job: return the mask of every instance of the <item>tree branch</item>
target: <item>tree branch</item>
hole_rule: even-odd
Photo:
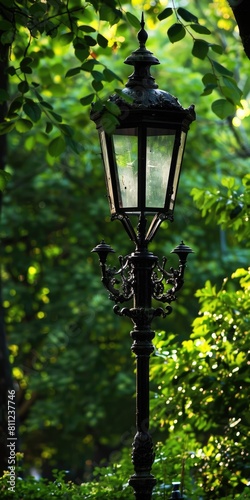
[[[227,0],[232,9],[234,14],[234,16],[238,25],[240,34],[245,52],[248,58],[250,59],[250,0]]]

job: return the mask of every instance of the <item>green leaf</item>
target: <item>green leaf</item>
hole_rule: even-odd
[[[6,20],[0,20],[0,31],[7,31],[12,29],[12,23]]]
[[[15,33],[13,29],[11,30],[2,32],[2,34],[0,38],[2,45],[8,44],[12,44],[15,36]]]
[[[167,33],[170,41],[172,43],[174,43],[184,38],[186,34],[186,31],[184,27],[179,23],[174,23],[169,29]]]
[[[94,80],[99,82],[103,80],[103,73],[102,73],[98,71],[94,70],[92,71],[92,75],[94,79]]]
[[[0,135],[4,135],[10,132],[15,127],[15,123],[16,123],[13,119],[12,121],[8,121],[2,122],[0,124]]]
[[[16,68],[14,66],[10,66],[7,70],[7,72],[10,76],[14,76],[16,73]]]
[[[242,96],[242,92],[240,88],[238,86],[236,82],[233,78],[227,76],[223,76],[222,80],[223,80],[224,85],[235,93],[235,97],[236,95],[238,98]]]
[[[203,91],[201,95],[202,96],[210,95],[213,91],[213,90],[217,88],[219,86],[216,84],[212,84],[213,83],[206,85],[206,86]]]
[[[212,84],[217,85],[217,80],[216,76],[212,73],[207,73],[203,76],[202,81],[205,86],[209,84]]]
[[[32,74],[32,68],[29,66],[25,66],[22,71],[24,74]]]
[[[21,109],[23,104],[23,96],[18,96],[17,98],[12,101],[8,112],[8,116],[9,116],[16,112],[16,111]]]
[[[110,101],[106,101],[105,106],[106,110],[116,116],[119,116],[121,113],[121,111],[119,107],[114,103]]]
[[[130,104],[133,103],[133,98],[125,93],[120,89],[117,89],[116,87],[115,92],[116,94],[120,96],[123,100]]]
[[[226,68],[222,65],[212,59],[211,60],[214,68],[219,74],[229,76],[233,76],[233,72],[232,72]]]
[[[141,27],[141,25],[139,19],[135,16],[129,12],[126,12],[126,16],[130,24],[137,29],[140,29]]]
[[[196,24],[192,24],[191,23],[190,28],[197,33],[201,34],[210,35],[211,33],[211,32],[208,28],[204,26],[199,24],[200,23],[194,23]]]
[[[82,26],[78,26],[78,29],[82,31],[87,33],[91,33],[91,32],[93,33],[97,31],[92,27],[87,25],[80,25]]]
[[[220,99],[213,102],[211,107],[213,112],[221,119],[224,119],[232,115],[234,115],[236,108],[232,103],[225,99]]]
[[[51,122],[47,122],[46,124],[46,128],[45,130],[48,135],[53,129],[53,124]]]
[[[8,101],[10,97],[8,92],[4,89],[0,88],[0,103],[2,103]]]
[[[103,76],[104,76],[106,81],[110,82],[116,79],[122,83],[123,83],[123,80],[116,74],[112,71],[107,68],[105,68],[103,72]]]
[[[33,122],[37,122],[40,119],[41,115],[41,110],[39,105],[30,99],[26,99],[26,101],[23,106],[23,109],[24,111],[27,115]]]
[[[92,82],[92,86],[96,92],[98,92],[102,90],[103,89],[103,85],[101,81],[99,81],[93,80]]]
[[[24,57],[21,62],[20,65],[21,70],[24,72],[25,72],[25,68],[30,65],[33,61],[34,60],[30,57]]]
[[[238,205],[231,211],[229,215],[231,220],[237,217],[241,212],[243,208],[243,205],[240,204]]]
[[[121,18],[121,13],[119,10],[109,7],[106,3],[102,3],[99,12],[100,20],[104,20],[109,22],[111,26]]]
[[[80,99],[80,101],[81,105],[85,106],[90,104],[92,103],[95,96],[95,94],[93,93],[90,94]]]
[[[223,52],[223,47],[221,45],[215,44],[210,44],[211,49],[215,52],[219,54],[222,54]]]
[[[76,56],[81,62],[85,60],[89,55],[89,49],[83,46],[83,45],[79,45],[75,47],[75,54]]]
[[[29,91],[29,86],[26,80],[23,81],[18,84],[18,90],[23,94]]]
[[[48,150],[49,154],[53,157],[56,157],[63,153],[65,149],[65,143],[64,139],[61,135],[59,136],[58,136],[51,141],[48,146]]]
[[[206,41],[198,39],[196,40],[194,40],[194,42],[192,52],[193,56],[203,60],[207,55],[209,49],[209,45]]]
[[[223,177],[221,180],[221,182],[222,186],[226,187],[228,190],[232,190],[236,185],[236,181],[234,177]]]
[[[187,22],[191,22],[198,23],[198,18],[189,11],[181,7],[177,9],[178,14]]]
[[[116,127],[119,123],[118,119],[112,114],[108,112],[104,112],[103,116],[102,114],[101,122],[104,129],[107,133],[111,133],[114,131]]]
[[[53,111],[50,111],[50,115],[59,123],[63,122],[62,121],[62,119],[61,115],[58,114]]]
[[[40,104],[45,108],[49,110],[53,110],[53,108],[50,104],[45,101],[42,100],[41,102],[40,100]]]
[[[77,68],[73,68],[69,70],[68,70],[65,76],[65,78],[71,77],[76,75],[80,73],[82,68],[80,67],[75,67]]]
[[[237,85],[234,79],[230,77],[224,76],[223,75],[222,80],[222,81],[224,85],[221,83],[220,87],[222,92],[225,97],[233,103],[239,105],[237,106],[241,106],[241,102],[242,92]]]
[[[0,191],[4,191],[4,190],[6,187],[12,176],[11,175],[11,174],[1,169],[0,172]]]
[[[59,129],[62,131],[65,136],[72,137],[73,133],[73,129],[69,126],[65,124],[61,124],[60,126],[59,124]]]
[[[29,120],[25,119],[20,119],[16,121],[15,126],[16,130],[20,133],[25,133],[29,131],[33,127],[33,123]]]
[[[100,64],[99,61],[98,61],[94,59],[90,59],[88,60],[81,65],[81,69],[85,71],[90,72],[92,71],[95,65]]]
[[[98,101],[94,102],[92,108],[93,112],[101,112],[103,109],[103,105],[101,100],[96,100]]]
[[[98,32],[97,38],[97,42],[100,47],[105,48],[106,48],[108,44],[108,40],[103,36],[99,33]]]
[[[65,46],[70,44],[74,38],[74,33],[70,32],[68,33],[62,34],[59,38],[60,45]]]
[[[246,98],[250,92],[250,75],[248,75],[245,81],[243,89],[243,97]]]
[[[97,41],[92,37],[88,35],[84,36],[84,41],[86,42],[87,46],[90,46],[91,47],[96,45],[97,43]]]
[[[173,9],[171,8],[167,8],[165,9],[157,16],[159,20],[161,20],[165,19],[169,17],[173,14]]]

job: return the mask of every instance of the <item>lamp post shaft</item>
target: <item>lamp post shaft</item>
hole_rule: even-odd
[[[132,457],[134,472],[129,481],[134,490],[136,500],[151,500],[152,494],[156,481],[151,471],[154,460],[154,453],[152,439],[149,432],[149,366],[150,356],[154,350],[152,342],[155,333],[151,330],[151,323],[155,316],[165,317],[173,311],[170,303],[176,299],[176,294],[183,285],[187,255],[193,251],[182,242],[172,251],[179,256],[179,268],[165,271],[166,257],[161,261],[148,250],[147,246],[152,240],[163,220],[172,220],[187,132],[191,123],[195,118],[194,105],[184,110],[177,98],[159,88],[150,72],[150,67],[159,64],[159,60],[146,48],[147,34],[144,28],[144,19],[142,15],[141,28],[138,34],[139,47],[124,62],[134,67],[134,72],[129,78],[123,90],[110,96],[108,102],[120,109],[119,122],[114,125],[112,113],[107,113],[108,109],[105,104],[100,110],[99,101],[92,105],[91,117],[95,122],[100,137],[107,188],[112,220],[117,219],[121,221],[129,237],[136,245],[135,252],[119,259],[121,266],[119,270],[106,264],[107,255],[113,252],[112,248],[103,241],[91,251],[99,253],[103,284],[110,293],[109,298],[115,302],[114,312],[121,316],[127,316],[132,320],[134,327],[130,334],[133,341],[131,348],[136,357],[136,433],[133,443]],[[167,304],[164,309],[160,307],[152,308],[152,298]],[[119,305],[133,298],[133,306],[120,309]],[[137,232],[131,221],[129,215],[138,217]],[[148,229],[145,214],[153,217]],[[109,126],[107,119],[108,114],[111,121]]]
[[[149,360],[154,348],[152,342],[154,335],[150,325],[153,318],[151,306],[152,296],[151,284],[152,271],[155,265],[157,258],[144,247],[131,255],[131,263],[133,267],[134,281],[134,305],[132,317],[134,328],[130,334],[133,340],[132,351],[136,356],[136,432],[132,447],[132,460],[134,467],[135,474],[131,476],[129,483],[133,488],[136,500],[151,500],[152,495],[152,491],[156,483],[155,477],[151,474],[151,470],[154,460],[154,454],[152,438],[149,433]]]

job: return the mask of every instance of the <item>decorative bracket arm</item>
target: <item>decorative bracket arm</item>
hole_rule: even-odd
[[[101,243],[92,249],[92,252],[98,253],[100,264],[102,276],[102,282],[106,289],[110,292],[109,297],[112,300],[117,303],[117,302],[121,303],[130,299],[133,295],[133,277],[129,263],[129,256],[123,257],[119,255],[120,268],[119,270],[106,264],[107,257],[109,253],[115,253],[111,246],[102,241]],[[121,280],[117,279],[120,274]],[[121,286],[117,289],[115,285]]]
[[[161,273],[160,277],[156,271],[154,271],[152,277],[153,293],[153,297],[157,300],[164,302],[170,303],[176,299],[176,292],[180,290],[184,283],[184,273],[186,265],[187,258],[189,253],[193,253],[192,249],[186,245],[182,242],[170,253],[176,253],[179,258],[179,265],[177,270],[172,267],[170,268],[170,272],[166,271],[165,267],[167,260],[164,256],[163,260],[163,264],[161,266],[158,261],[156,266],[158,271]],[[164,282],[173,286],[164,293]]]
[[[103,284],[109,292],[109,298],[116,303],[122,303],[132,298],[135,293],[137,279],[135,269],[135,264],[133,254],[123,257],[119,256],[120,267],[118,270],[114,267],[108,266],[106,263],[108,253],[115,253],[111,246],[103,241],[91,251],[98,253],[100,264]],[[152,268],[152,272],[147,287],[151,287],[151,293],[153,298],[164,303],[170,303],[176,299],[176,293],[180,290],[184,283],[184,274],[187,258],[189,253],[193,253],[192,249],[182,242],[171,252],[177,254],[179,258],[179,265],[177,270],[171,267],[169,271],[164,270],[167,260],[164,256],[162,266],[156,258]],[[116,314],[128,316],[133,320],[140,313],[138,308],[131,309],[127,308],[120,309],[116,305],[114,309]],[[167,306],[165,311],[161,308],[150,308],[150,315],[152,321],[153,317],[162,315],[164,317],[172,311],[171,307]],[[170,289],[165,292],[165,285],[173,285]],[[154,257],[152,254],[147,254],[151,262]],[[143,259],[145,259],[145,255],[142,251]]]

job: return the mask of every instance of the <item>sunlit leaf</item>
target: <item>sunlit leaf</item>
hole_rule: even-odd
[[[134,15],[129,12],[126,12],[126,16],[130,24],[137,29],[140,29],[141,27],[141,25],[139,19]]]
[[[213,111],[220,119],[224,119],[230,116],[234,115],[236,108],[232,103],[225,99],[219,99],[215,101],[214,101],[211,106]]]
[[[15,127],[15,123],[17,123],[14,120],[12,121],[1,122],[0,125],[0,135],[3,135],[9,133]]]
[[[111,113],[107,112],[104,112],[101,118],[101,122],[104,129],[107,133],[112,133],[115,129],[116,127],[119,123],[118,119]]]
[[[18,121],[17,119],[15,126],[17,131],[21,133],[25,133],[29,131],[33,127],[33,123],[29,120],[25,119],[19,119]]]
[[[119,116],[121,113],[121,111],[119,107],[114,103],[110,101],[106,101],[105,106],[107,110],[111,113],[116,116]]]
[[[4,190],[6,187],[11,178],[12,177],[10,173],[9,173],[4,170],[0,169],[0,191],[4,191]]]
[[[213,65],[215,70],[220,74],[222,75],[233,76],[233,72],[232,72],[216,61],[215,61],[211,59]]]

